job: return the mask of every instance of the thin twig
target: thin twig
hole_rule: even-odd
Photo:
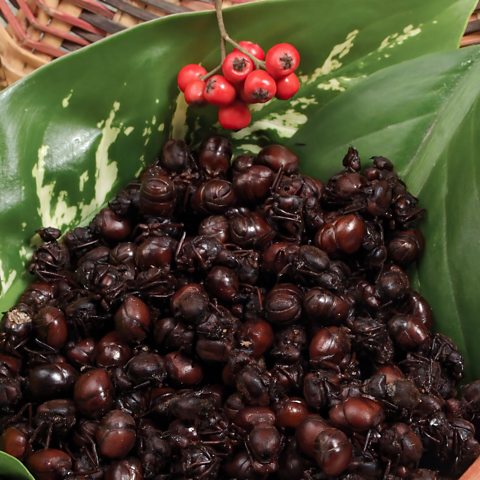
[[[200,77],[200,79],[204,81],[206,80],[221,70],[222,66],[222,64],[220,64],[215,67],[215,68],[211,70],[206,74]]]
[[[217,18],[217,21],[224,48],[225,46],[224,42],[227,42],[251,59],[254,64],[257,68],[265,68],[265,62],[258,59],[253,55],[241,46],[229,36],[226,30],[223,17],[222,6],[222,0],[215,0],[215,6]]]
[[[225,32],[225,41],[229,43],[242,53],[246,55],[247,57],[251,59],[255,66],[260,69],[260,68],[265,69],[265,62],[260,60],[253,55],[241,46],[235,41]]]
[[[216,11],[217,23],[219,27],[220,33],[220,41],[221,59],[223,63],[223,61],[226,55],[226,47],[225,40],[223,37],[222,32],[222,28],[224,32],[225,31],[224,20],[223,22],[222,1],[224,0],[216,0],[215,7]]]

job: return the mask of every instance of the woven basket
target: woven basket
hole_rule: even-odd
[[[213,8],[213,0],[0,0],[0,14],[6,25],[0,27],[0,89],[7,86],[48,62],[119,31],[142,22],[170,14]],[[480,43],[480,2],[476,11],[472,16],[462,43],[463,46]],[[245,3],[252,0],[224,0],[226,5],[231,4]]]
[[[0,14],[6,24],[0,27],[0,89],[7,86],[48,62],[112,34],[145,21],[170,14],[209,9],[213,9],[213,0],[0,0]],[[225,0],[226,5],[245,3],[253,0]]]
[[[480,44],[480,2],[479,2],[475,11],[471,16],[469,22],[467,26],[466,31],[461,43],[462,46],[467,46],[475,44]]]

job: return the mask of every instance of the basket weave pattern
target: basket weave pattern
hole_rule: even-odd
[[[467,26],[466,31],[461,44],[463,46],[467,46],[475,44],[480,44],[480,2],[479,2],[475,11],[471,16],[469,22]]]
[[[4,26],[0,25],[0,89],[7,86],[48,62],[119,31],[142,22],[171,14],[209,9],[213,9],[213,0],[0,0],[0,14],[4,21]],[[227,0],[225,5],[243,3],[253,0]]]
[[[119,31],[142,22],[170,14],[209,9],[213,9],[213,0],[0,0],[0,15],[4,21],[4,26],[0,25],[0,89],[4,88],[48,62]],[[462,46],[480,43],[480,3],[471,18],[462,42]],[[255,0],[224,0],[225,5],[243,3]]]

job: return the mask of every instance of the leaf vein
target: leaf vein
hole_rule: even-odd
[[[480,50],[477,50],[471,58],[472,66],[464,75],[459,74],[454,84],[451,88],[448,98],[434,115],[434,119],[431,125],[425,133],[410,161],[406,166],[404,170],[404,175],[409,176],[413,167],[418,168],[414,179],[418,181],[416,191],[417,195],[422,190],[429,177],[429,173],[435,168],[440,157],[439,153],[435,156],[429,155],[429,148],[432,144],[431,139],[435,132],[446,119],[452,120],[449,124],[447,131],[441,138],[441,142],[442,147],[438,149],[438,153],[444,151],[445,147],[461,125],[461,121],[465,115],[458,115],[458,118],[452,118],[452,115],[448,115],[449,110],[455,111],[453,107],[458,108],[462,103],[462,95],[468,96],[471,100],[473,88],[480,93],[480,83],[478,80],[480,73]],[[419,174],[418,164],[427,156],[430,167],[423,172],[423,175]],[[467,104],[469,105],[464,109],[471,108],[471,104]]]
[[[452,269],[449,251],[449,244],[447,232],[448,216],[447,205],[448,207],[448,193],[449,191],[447,178],[448,174],[446,170],[445,175],[445,193],[443,196],[442,208],[443,206],[443,224],[441,230],[443,239],[446,274],[446,279],[448,287],[451,293],[452,302],[452,306],[455,312],[457,319],[456,324],[458,327],[458,336],[456,337],[457,345],[461,340],[463,354],[468,364],[469,364],[469,355],[467,345],[466,336],[461,318],[457,293],[452,278]]]

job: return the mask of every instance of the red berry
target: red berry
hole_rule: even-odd
[[[214,75],[207,80],[204,91],[204,97],[206,101],[214,105],[223,106],[229,105],[234,101],[236,94],[235,89],[231,83],[226,80],[224,76],[218,75]]]
[[[300,81],[295,73],[292,73],[287,76],[280,79],[276,81],[277,88],[276,98],[283,100],[287,100],[294,96],[298,91],[300,87]]]
[[[222,67],[222,71],[226,79],[235,84],[244,81],[248,74],[254,70],[254,66],[252,60],[246,55],[240,52],[232,52],[226,56],[223,62]]]
[[[238,130],[244,128],[250,124],[251,118],[251,113],[247,105],[240,101],[236,101],[228,106],[222,107],[219,109],[218,116],[219,122],[221,126],[225,129],[232,130]]]
[[[181,91],[185,91],[187,84],[194,80],[195,80],[202,76],[208,74],[205,68],[198,64],[189,64],[182,67],[177,76],[177,83]]]
[[[188,83],[184,91],[185,100],[189,104],[196,104],[198,105],[204,103],[205,100],[204,97],[205,81],[198,79],[192,81]]]
[[[265,63],[266,61],[266,69],[274,78],[278,79],[288,75],[297,69],[300,62],[300,57],[299,53],[293,45],[286,43],[282,43],[273,46],[267,53]]]
[[[244,83],[244,98],[250,103],[264,103],[270,100],[276,93],[276,89],[277,89],[275,81],[268,73],[263,70],[255,70],[249,74]]]
[[[265,53],[263,49],[257,44],[250,41],[240,41],[239,44],[240,46],[258,59],[263,61],[265,58]],[[234,48],[233,52],[238,52],[239,50]]]
[[[246,94],[244,90],[244,83],[240,84],[236,84],[240,87],[237,90],[237,97],[242,101],[245,103],[249,104],[250,103],[254,103]]]

